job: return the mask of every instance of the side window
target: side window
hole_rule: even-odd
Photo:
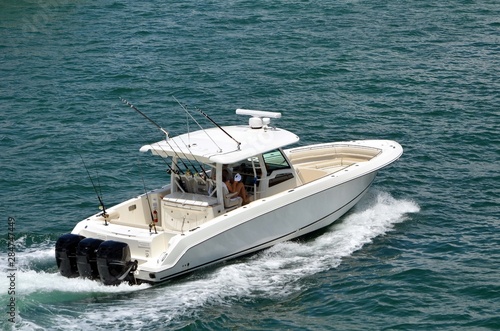
[[[280,150],[277,150],[269,152],[263,154],[264,161],[266,166],[268,177],[274,170],[288,169],[291,167],[290,166]]]
[[[285,170],[291,168],[287,161],[280,150],[276,150],[263,154],[264,161],[267,171],[267,176],[271,175],[274,171],[279,170],[284,170],[279,173],[275,176],[269,180],[269,187],[271,187],[293,178],[292,170],[289,172]]]

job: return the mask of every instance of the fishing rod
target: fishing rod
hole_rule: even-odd
[[[101,216],[104,216],[105,226],[108,226],[107,219],[109,216],[106,212],[106,211],[102,198],[102,192],[100,195],[95,184],[93,180],[82,156],[80,153],[78,153],[86,170],[88,176],[90,180],[97,197],[100,204],[99,209],[102,210]]]
[[[182,150],[182,149],[178,144],[174,138],[173,140],[172,140],[180,151],[181,151],[185,158],[189,163],[194,170],[195,173],[199,173],[199,172],[195,166],[192,162]],[[187,146],[185,142],[184,142],[180,136],[178,137],[188,149],[189,151],[189,146]],[[191,154],[196,161],[197,162],[199,163],[196,159],[194,155],[192,154]],[[185,166],[185,164],[186,163],[182,162],[182,158],[181,161]]]
[[[170,145],[168,132],[165,130],[158,124],[142,112],[132,104],[126,100],[122,98],[120,98],[122,102],[128,105],[152,123],[164,133],[166,134],[166,138],[165,142],[166,142],[185,168],[189,170],[189,168],[183,160],[183,158],[180,158],[178,154],[172,146]],[[184,152],[182,148],[178,145],[175,139],[173,141],[174,143],[181,152],[186,160],[189,162],[195,173],[199,173],[199,172],[195,166],[187,156]],[[203,167],[201,167],[202,170],[206,177],[207,176],[208,176]],[[165,152],[162,147],[158,144],[159,147]],[[189,150],[189,147],[183,142]],[[196,158],[196,162],[200,163]],[[196,157],[193,155],[194,159]],[[170,167],[169,168],[173,171]]]
[[[212,138],[206,131],[199,123],[191,114],[188,110],[177,98],[173,97],[174,99],[180,106],[191,118],[198,126],[208,137],[219,149],[219,152],[223,152],[221,148]]]
[[[168,132],[164,129],[157,123],[150,118],[129,102],[127,100],[120,97],[120,100],[125,104],[129,106],[134,110],[140,114],[162,131],[162,132],[166,134],[166,138],[165,141],[169,146],[176,156],[181,162],[186,169],[190,169],[189,168],[184,162],[182,158],[180,158],[178,154],[168,141],[169,141],[169,136]],[[165,152],[162,147],[158,144],[163,151]],[[172,168],[171,171],[175,172]]]
[[[169,135],[168,132],[164,129],[158,124],[142,112],[138,109],[132,104],[125,99],[124,99],[120,97],[120,100],[125,104],[129,106],[134,110],[140,114],[153,124],[164,133],[167,137],[168,139]]]
[[[183,174],[185,173],[179,170],[174,170],[171,165],[167,162],[166,158],[161,157],[161,158],[165,164],[166,164],[169,169],[168,168],[167,173],[172,174],[179,174],[181,172]],[[158,142],[158,146],[166,155],[166,152],[160,144]]]
[[[174,99],[181,107],[186,113],[186,114],[190,116],[201,129],[210,138],[219,149],[220,153],[222,150],[204,129],[196,120],[190,113],[186,107],[177,99],[173,96]],[[206,178],[208,178],[209,177],[203,166],[203,163],[198,161],[194,154],[192,152],[191,154],[196,162],[200,165],[202,171]],[[189,151],[190,147],[190,146],[183,141],[183,140],[179,135],[179,138],[188,149]]]
[[[180,161],[186,170],[189,171],[189,168],[183,160],[183,158],[179,157],[178,153],[177,153],[171,145],[166,141],[169,146],[171,149],[175,154],[178,160],[180,160]],[[176,143],[177,146],[181,151],[184,155],[185,158],[187,159],[187,158],[184,152],[182,152],[182,151]],[[165,152],[161,146],[161,145],[158,144],[162,150],[163,151]],[[185,172],[186,171],[182,171],[184,175]],[[195,170],[196,172],[196,169]]]
[[[207,114],[200,109],[196,108],[196,110],[202,114],[203,116],[209,120],[221,130],[228,136],[237,143],[237,147],[239,151],[241,143],[234,138],[227,132],[218,124]]]
[[[149,199],[149,194],[146,188],[145,184],[144,179],[140,165],[138,165],[143,185],[144,190],[150,213],[151,218],[151,222],[149,225],[149,232],[151,233],[152,228],[154,228],[155,232],[156,235],[157,233],[156,224],[157,220],[158,219],[153,216],[153,212],[151,209],[151,203]],[[157,213],[155,209],[155,214]]]
[[[177,142],[176,139],[172,139],[172,140],[177,147],[182,153],[191,166],[194,170],[194,173],[200,173],[197,168],[193,163],[190,158],[187,157],[186,153],[184,153],[182,149]],[[203,173],[207,176],[207,174],[204,169],[203,166],[200,165],[202,163],[198,161],[196,157],[193,153],[191,153],[189,145],[185,143],[181,136],[178,136],[179,139],[190,152],[190,154],[193,158],[200,166],[201,169]]]

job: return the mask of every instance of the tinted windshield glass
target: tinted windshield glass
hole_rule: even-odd
[[[274,171],[280,169],[286,169],[290,168],[290,166],[280,150],[276,150],[263,154],[263,157],[265,162],[268,175],[272,173]]]

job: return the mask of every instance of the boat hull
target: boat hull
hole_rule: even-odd
[[[336,176],[328,176],[317,181],[313,184],[304,185],[272,197],[259,200],[221,216],[224,220],[216,220],[182,237],[167,255],[160,268],[149,268],[145,266],[137,271],[135,278],[150,282],[161,282],[195,270],[199,268],[255,252],[272,246],[280,242],[296,238],[330,225],[352,208],[365,194],[376,176],[376,171],[340,182]]]

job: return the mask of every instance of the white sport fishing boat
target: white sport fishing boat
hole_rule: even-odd
[[[217,127],[184,134],[141,147],[140,152],[150,152],[169,162],[170,184],[118,204],[79,222],[71,232],[60,237],[56,245],[56,261],[61,274],[67,277],[82,277],[100,279],[105,285],[116,285],[124,281],[135,284],[144,282],[158,283],[216,263],[249,254],[328,226],[352,208],[368,190],[378,171],[397,160],[404,151],[397,142],[388,140],[367,140],[325,143],[287,149],[283,147],[299,142],[299,137],[293,133],[270,125],[271,119],[282,117],[280,113],[238,109],[237,114],[250,116],[248,125]],[[226,180],[236,178],[246,189],[247,201],[229,190],[222,177]]]

